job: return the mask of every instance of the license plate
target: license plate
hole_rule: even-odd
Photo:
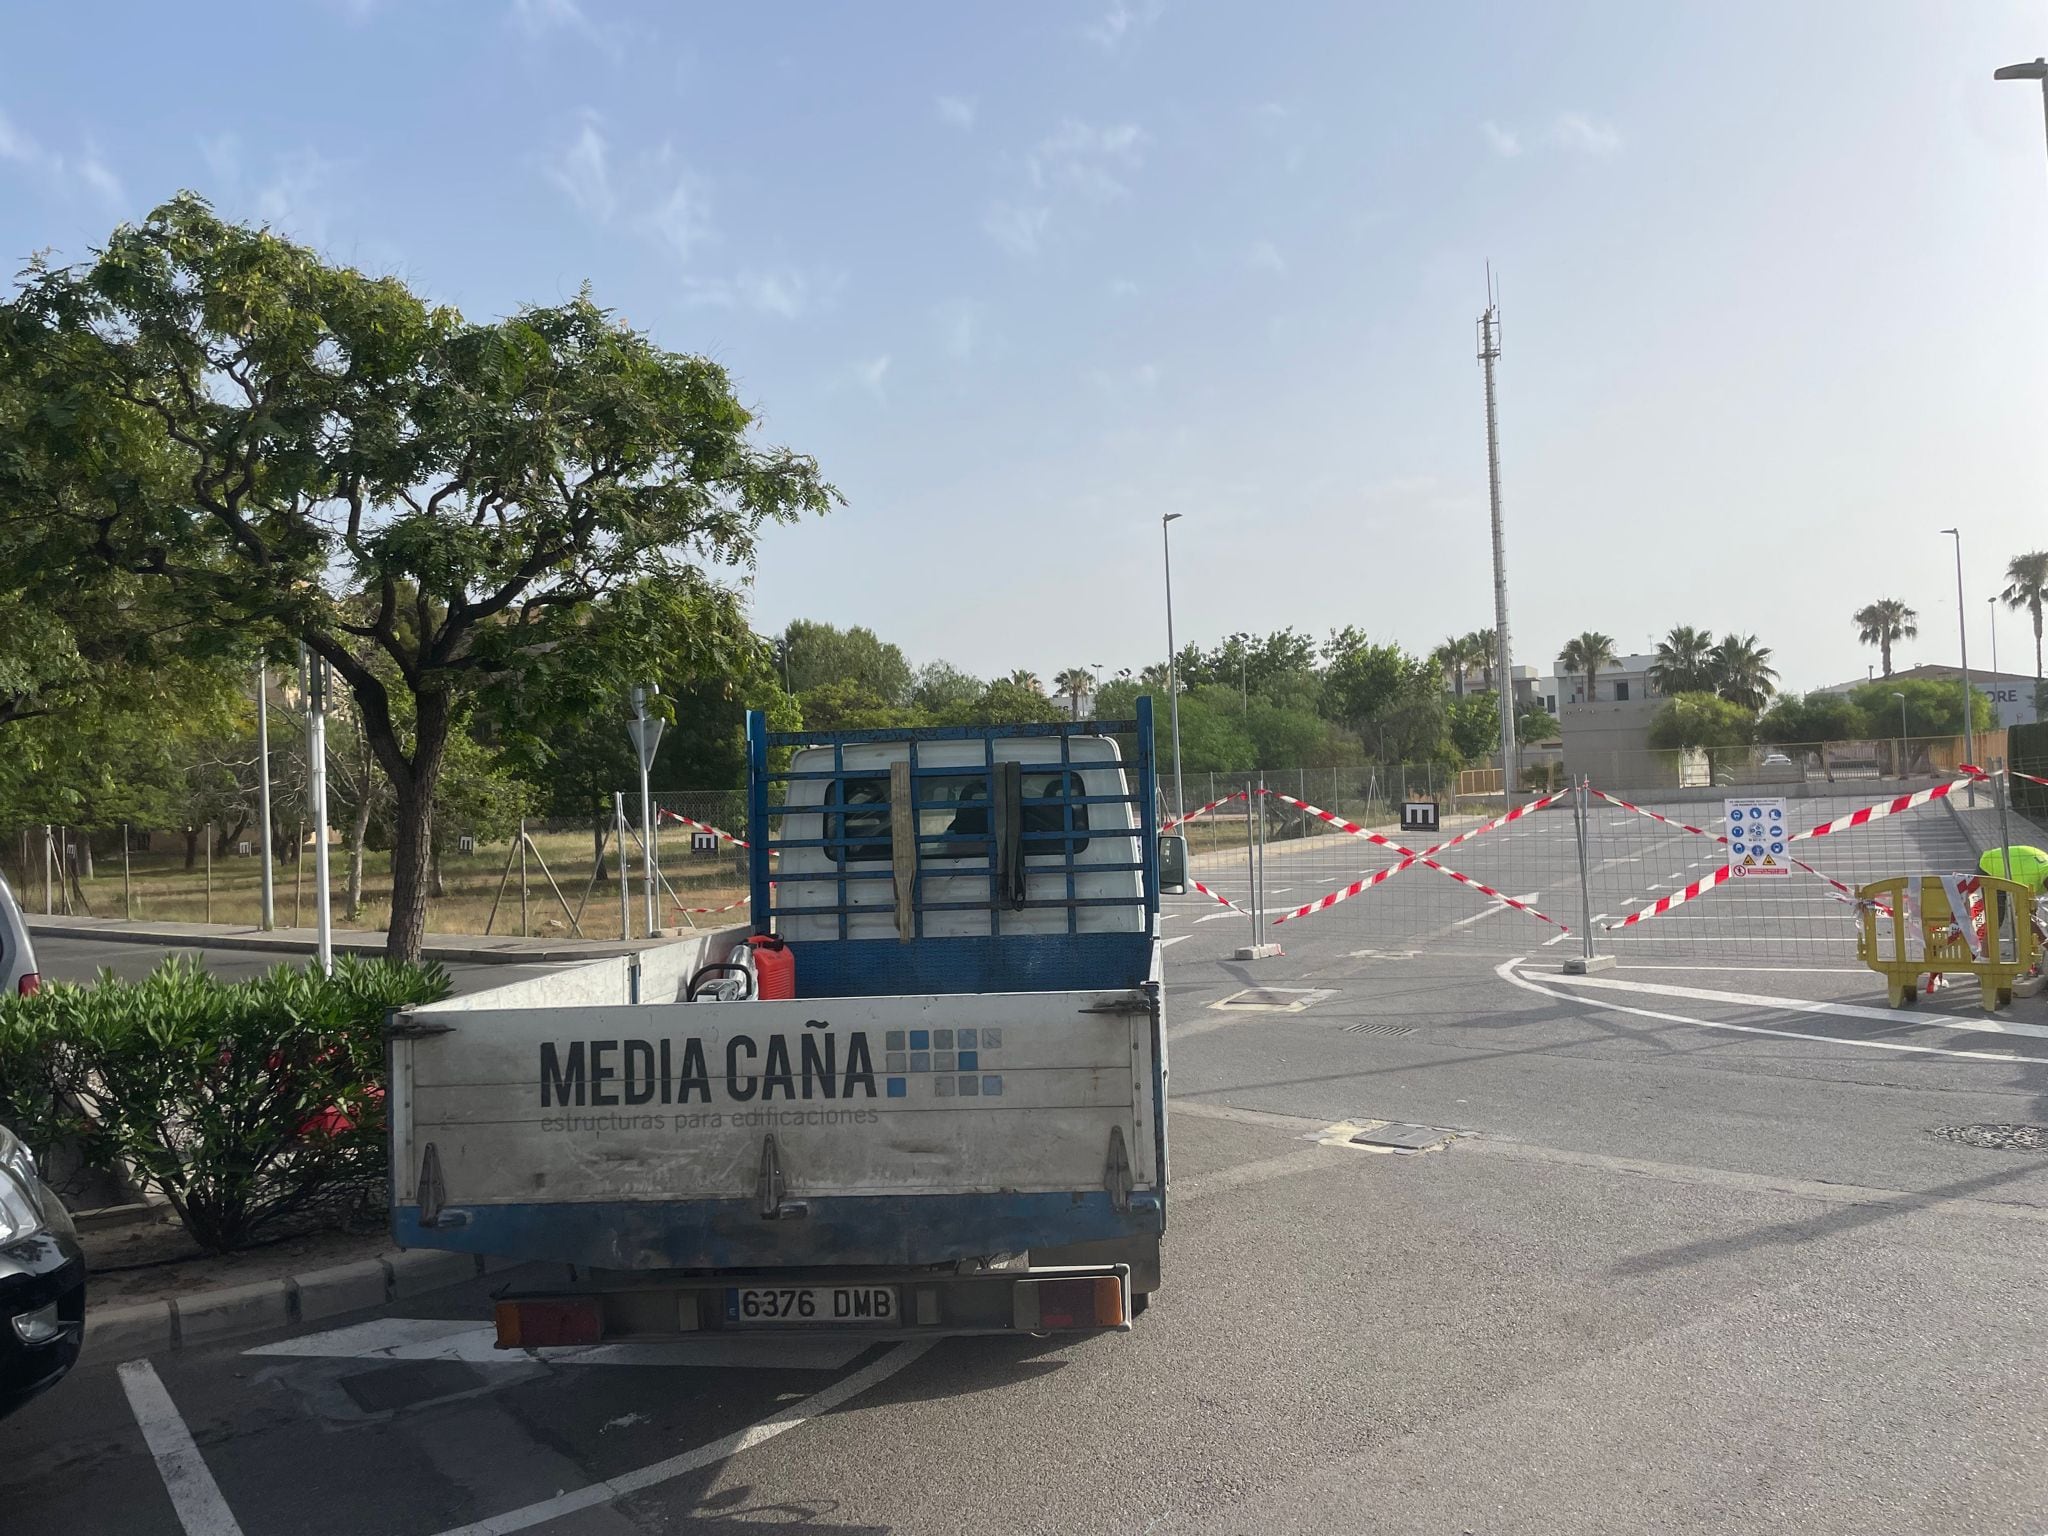
[[[726,1289],[726,1320],[729,1326],[852,1324],[891,1324],[898,1321],[896,1290],[892,1287],[870,1286],[799,1286],[793,1287],[749,1286]]]

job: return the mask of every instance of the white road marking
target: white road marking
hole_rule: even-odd
[[[1704,971],[1733,971],[1758,974],[1784,974],[1805,975],[1838,974],[1871,975],[1867,967],[1848,967],[1721,965],[1686,962],[1673,962],[1665,964],[1618,962],[1615,969],[1674,970],[1683,972]]]
[[[185,1424],[150,1362],[136,1359],[118,1366],[120,1382],[148,1447],[156,1463],[175,1512],[186,1536],[241,1536],[241,1530]]]
[[[1160,922],[1175,920],[1188,914],[1185,912],[1175,911],[1177,912],[1162,912],[1159,916]]]
[[[485,1365],[526,1365],[533,1359],[562,1364],[765,1369],[830,1371],[842,1369],[869,1346],[858,1340],[782,1338],[762,1336],[679,1338],[521,1351],[496,1349],[494,1327],[465,1319],[385,1318],[288,1339],[245,1351],[249,1355],[399,1361],[439,1360]]]
[[[1515,910],[1504,903],[1496,902],[1481,911],[1454,921],[1449,925],[1449,929],[1458,929],[1473,925],[1486,918],[1501,913]],[[1513,899],[1527,903],[1533,903],[1541,893],[1531,892],[1525,894],[1517,895]]]
[[[1188,934],[1184,934],[1159,941],[1162,949],[1184,941],[1193,936]]]
[[[1240,918],[1245,918],[1248,914],[1225,910],[1195,920],[1198,924],[1235,917]]]
[[[696,1470],[722,1462],[831,1411],[914,1363],[932,1346],[927,1340],[900,1344],[863,1369],[758,1422],[689,1451],[639,1469],[444,1532],[440,1536],[507,1536],[585,1509],[605,1505]]]
[[[1610,1001],[1590,999],[1569,991],[1557,991],[1523,977],[1512,968],[1519,962],[1511,958],[1496,968],[1496,974],[1514,986],[1554,1000],[1572,1001],[1612,1012],[1711,1029],[1844,1046],[2001,1063],[2038,1064],[2038,1059],[2003,1052],[1954,1050],[1935,1047],[1830,1036],[1694,1018],[1690,1016],[1641,1008]]]

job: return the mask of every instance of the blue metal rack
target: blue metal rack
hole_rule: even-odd
[[[748,714],[751,906],[755,931],[770,932],[777,917],[836,917],[839,943],[805,944],[798,982],[804,996],[950,991],[1035,990],[1076,985],[1139,985],[1145,978],[1158,902],[1155,770],[1150,699],[1140,698],[1134,721],[841,732],[770,732],[760,711]],[[990,935],[911,942],[851,939],[849,921],[856,910],[848,889],[859,881],[894,879],[888,853],[892,804],[887,770],[847,768],[844,748],[866,742],[906,745],[914,813],[953,810],[954,824],[944,833],[917,832],[918,866],[912,889],[913,940],[925,940],[927,913],[984,910],[990,914]],[[1052,793],[1023,797],[1020,857],[1035,855],[1031,875],[1062,874],[1063,896],[1008,900],[999,888],[998,833],[988,812],[998,766],[996,743],[1021,739],[1046,743],[1043,757],[1018,764],[1019,775],[1049,775]],[[1077,736],[1132,739],[1126,795],[1087,795],[1071,752]],[[832,882],[836,898],[827,904],[780,903],[771,878],[771,855],[801,847],[826,851],[832,868],[805,876],[805,883]],[[1078,919],[1085,908],[1143,906],[1142,933],[1083,933]],[[1077,892],[1079,875],[1140,871],[1140,897],[1088,897]],[[1003,932],[1006,911],[1056,909],[1066,912],[1065,934]],[[964,741],[982,744],[982,763],[936,765],[920,760],[921,746]],[[770,769],[771,751],[832,747],[831,769]],[[954,891],[975,875],[986,878],[986,900],[925,901],[925,881],[944,879]],[[801,780],[829,780],[825,803],[786,808],[772,789]],[[1136,841],[1126,861],[1076,863],[1089,842],[1115,838]],[[774,827],[785,814],[820,815],[823,837],[791,840],[777,835]],[[1134,828],[1095,826],[1086,808],[1106,804],[1135,804]]]

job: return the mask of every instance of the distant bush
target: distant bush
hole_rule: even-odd
[[[363,1193],[385,1177],[384,1020],[391,1009],[440,999],[450,988],[439,966],[343,957],[331,977],[282,965],[252,981],[225,983],[182,958],[169,960],[141,982],[126,983],[105,972],[91,987],[49,982],[34,996],[0,998],[0,1117],[38,1149],[67,1144],[95,1166],[124,1168],[167,1199],[195,1240],[215,1252],[243,1246],[276,1221]]]

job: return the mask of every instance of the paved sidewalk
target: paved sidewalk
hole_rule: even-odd
[[[312,954],[317,948],[317,931],[310,928],[280,928],[267,931],[242,925],[160,921],[133,921],[87,917],[26,915],[30,932],[178,948],[189,947],[275,952],[281,955]],[[533,964],[565,963],[634,953],[674,941],[668,938],[617,941],[499,937],[429,933],[422,948],[423,958],[436,961]],[[333,933],[333,947],[337,953],[382,954],[386,940],[382,931],[338,930]]]

